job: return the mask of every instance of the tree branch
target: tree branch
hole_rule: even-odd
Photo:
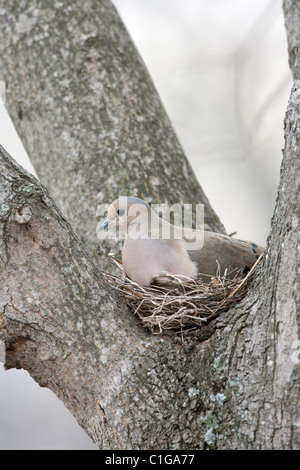
[[[118,442],[113,420],[107,418],[110,410],[102,411],[119,389],[112,377],[113,370],[117,371],[116,376],[121,380],[126,371],[124,352],[128,347],[128,338],[147,341],[147,336],[130,316],[124,303],[109,287],[89,258],[82,245],[67,222],[50,199],[46,191],[35,178],[26,173],[12,161],[8,154],[0,147],[1,165],[1,222],[2,232],[0,286],[1,337],[6,342],[8,367],[22,367],[29,371],[39,384],[50,388],[64,401],[80,423],[89,428],[90,435],[94,426],[97,430],[92,438],[102,445],[118,446]],[[94,380],[93,388],[89,388],[93,376]]]
[[[300,40],[300,32],[299,28],[300,22],[300,4],[299,0],[283,0],[283,8],[288,44],[289,60],[289,64],[292,72],[294,75],[295,68],[295,64],[297,56]]]
[[[110,268],[104,260],[106,253],[112,250],[105,243],[99,246],[95,236],[96,210],[99,203],[110,203],[121,195],[135,195],[156,203],[205,203],[205,221],[208,228],[224,232],[224,228],[211,207],[186,158],[143,62],[127,33],[115,9],[110,0],[91,0],[86,7],[78,0],[62,4],[58,2],[50,4],[44,0],[35,5],[7,0],[4,6],[6,23],[15,24],[15,28],[0,28],[0,76],[7,85],[7,106],[17,130],[41,180],[101,267]]]
[[[105,281],[100,272],[91,261],[78,238],[39,182],[17,165],[0,146],[1,180],[0,184],[1,210],[0,335],[6,345],[7,357],[7,367],[21,367],[27,370],[40,385],[49,387],[65,404],[94,441],[101,448],[147,448],[194,447],[198,445],[198,437],[194,436],[183,426],[178,430],[179,419],[184,420],[195,427],[196,419],[190,420],[189,414],[192,397],[186,397],[186,390],[195,390],[198,379],[198,365],[195,374],[188,358],[191,344],[180,347],[180,340],[171,336],[163,338],[152,336],[139,326],[120,297]]]

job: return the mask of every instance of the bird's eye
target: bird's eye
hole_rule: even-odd
[[[126,214],[126,210],[122,208],[118,208],[120,209],[117,209],[116,214],[117,217],[120,217]]]

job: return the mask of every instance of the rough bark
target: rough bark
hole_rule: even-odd
[[[107,242],[99,246],[95,234],[96,209],[99,203],[110,203],[121,195],[135,195],[156,203],[205,203],[205,221],[210,229],[225,231],[204,194],[185,156],[146,69],[141,59],[110,0],[76,0],[60,2],[20,2],[1,0],[0,47],[0,79],[5,81],[7,88],[7,106],[17,130],[41,180],[81,238],[102,266],[109,267],[105,261],[105,253],[110,250]]]
[[[300,449],[299,370],[300,359],[298,354],[300,313],[299,258],[299,149],[300,143],[299,126],[300,60],[295,64],[295,80],[285,120],[285,146],[279,190],[266,252],[260,271],[244,300],[205,328],[197,331],[184,333],[184,342],[175,334],[159,337],[149,334],[139,326],[119,295],[112,291],[81,242],[40,183],[17,166],[4,150],[0,148],[0,238],[1,242],[0,293],[0,338],[4,340],[7,348],[7,367],[23,367],[42,385],[51,388],[66,405],[100,448],[137,449],[260,449]]]
[[[295,70],[295,64],[297,55],[297,51],[300,43],[299,29],[300,21],[300,4],[299,0],[283,0],[283,7],[287,36],[288,44],[289,60],[289,64],[293,74]]]

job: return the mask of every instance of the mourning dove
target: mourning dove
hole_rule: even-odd
[[[173,225],[157,216],[147,203],[143,200],[135,197],[120,197],[111,204],[108,210],[107,218],[98,227],[98,231],[114,226],[125,233],[125,240],[122,253],[122,263],[125,274],[132,280],[141,285],[149,285],[154,278],[162,274],[170,273],[176,275],[181,275],[194,278],[199,274],[210,276],[215,276],[219,265],[220,275],[226,270],[229,272],[238,267],[245,274],[249,271],[264,250],[256,244],[209,231],[188,229]]]

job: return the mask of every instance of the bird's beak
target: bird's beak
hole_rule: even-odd
[[[106,230],[111,222],[113,222],[113,219],[110,219],[108,218],[102,222],[103,223],[99,225],[97,231],[98,232],[102,230]]]

